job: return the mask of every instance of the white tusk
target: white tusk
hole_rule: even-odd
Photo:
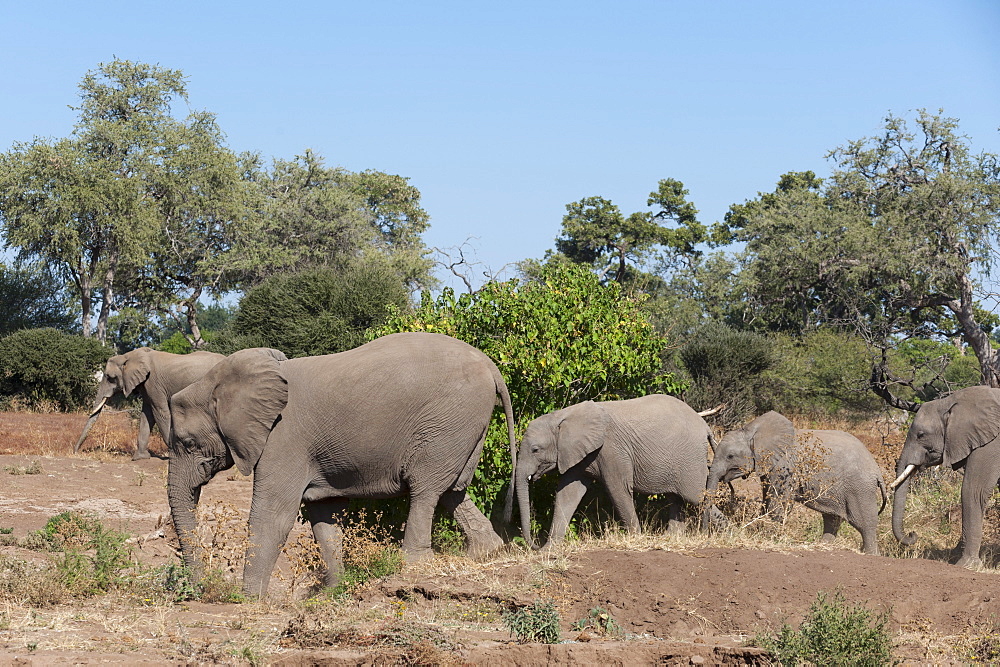
[[[106,403],[107,398],[103,398],[99,404],[93,409],[89,416],[92,417],[100,412],[103,408]]]
[[[904,470],[896,480],[889,486],[890,490],[894,490],[908,478],[917,467],[916,465],[910,463]]]

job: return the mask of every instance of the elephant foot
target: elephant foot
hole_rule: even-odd
[[[404,559],[405,563],[410,564],[433,559],[433,549],[429,548],[411,549],[404,549]]]
[[[983,564],[981,559],[976,556],[967,555],[961,557],[955,565],[969,569],[976,569],[982,567]]]
[[[133,461],[140,460],[149,459],[151,454],[147,451],[136,451],[132,458]]]
[[[831,543],[835,541],[836,535],[829,533],[825,533],[821,536],[820,541],[822,543]]]
[[[469,539],[466,551],[466,555],[471,558],[477,560],[486,558],[502,549],[504,545],[503,541],[495,532],[491,531],[490,532],[479,536],[475,539]]]

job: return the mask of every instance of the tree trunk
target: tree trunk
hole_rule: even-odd
[[[953,312],[962,329],[962,336],[972,349],[980,363],[984,385],[996,388],[1000,386],[1000,371],[997,352],[991,345],[989,338],[975,320],[974,311],[974,299],[972,283],[968,275],[960,276],[961,293],[959,299],[946,302],[947,307]]]

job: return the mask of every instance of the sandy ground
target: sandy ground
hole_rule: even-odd
[[[747,637],[787,621],[797,623],[820,591],[840,591],[847,600],[889,612],[898,657],[908,662],[960,662],[961,647],[991,631],[1000,611],[1000,575],[957,568],[942,561],[865,556],[851,549],[809,546],[775,550],[691,547],[683,539],[674,544],[570,550],[553,555],[508,552],[482,564],[443,555],[362,589],[355,599],[322,605],[301,602],[303,592],[276,578],[269,601],[239,604],[175,603],[148,605],[125,594],[110,594],[34,609],[10,600],[0,603],[0,664],[71,664],[109,662],[164,664],[226,663],[319,664],[755,664],[764,658],[759,650],[743,646]],[[0,413],[0,528],[14,529],[0,555],[39,561],[53,557],[15,544],[61,511],[82,510],[100,516],[106,525],[131,533],[134,558],[151,566],[177,562],[165,491],[167,460],[128,461],[129,421],[122,413],[77,456],[71,446],[85,419],[84,415],[27,415]],[[499,619],[503,611],[541,599],[553,600],[561,614],[564,644],[515,644]],[[202,505],[248,510],[252,483],[234,470],[220,474],[204,489]],[[624,640],[572,629],[571,624],[599,606],[625,631]],[[291,566],[285,556],[278,565],[287,578]]]

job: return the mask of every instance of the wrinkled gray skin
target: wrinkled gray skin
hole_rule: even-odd
[[[947,397],[923,403],[915,415],[896,466],[897,478],[912,464],[917,469],[895,488],[893,503],[893,533],[897,540],[908,545],[915,541],[915,534],[904,535],[903,524],[908,487],[915,473],[930,466],[945,465],[956,469],[965,468],[961,494],[962,516],[962,534],[955,551],[960,566],[972,567],[981,563],[979,555],[981,546],[985,505],[997,486],[1000,473],[1000,390],[983,386],[974,386],[957,391]]]
[[[683,503],[699,504],[705,491],[710,430],[704,420],[684,402],[666,395],[650,395],[632,400],[601,402],[586,401],[542,416],[530,422],[520,446],[515,473],[515,483],[524,540],[532,548],[537,548],[530,530],[530,483],[555,468],[560,474],[551,526],[545,547],[549,547],[563,540],[571,518],[583,496],[597,479],[604,484],[616,513],[630,531],[637,532],[640,528],[632,492],[647,494],[669,494],[669,525],[671,530],[683,529]]]
[[[791,501],[797,501],[823,514],[824,528],[823,541],[829,541],[834,538],[844,519],[861,533],[864,553],[878,555],[877,531],[878,517],[887,502],[885,481],[877,464],[863,443],[847,432],[831,430],[796,430],[790,421],[772,410],[743,427],[726,434],[716,448],[707,483],[708,493],[712,496],[720,483],[747,477],[756,470],[760,476],[765,513],[781,521]],[[798,480],[793,472],[803,461],[814,470],[798,473]]]
[[[513,418],[507,388],[495,364],[479,350],[448,336],[426,333],[404,333],[386,336],[344,353],[287,360],[279,351],[261,348],[238,351],[170,400],[173,420],[168,477],[168,498],[186,565],[199,570],[192,533],[196,526],[194,512],[204,483],[234,463],[244,475],[254,474],[249,524],[250,537],[243,577],[245,594],[263,597],[279,552],[303,502],[327,568],[326,585],[335,585],[343,574],[341,519],[351,498],[384,498],[408,495],[410,504],[402,546],[408,560],[431,556],[431,522],[437,502],[453,513],[466,536],[470,555],[483,555],[503,545],[490,523],[466,494],[485,441],[486,434],[499,394],[513,444]]]
[[[148,441],[153,423],[157,426],[165,442],[169,438],[170,428],[169,397],[198,379],[226,356],[204,351],[198,351],[188,354],[174,354],[143,347],[109,359],[98,387],[95,402],[88,420],[74,448],[74,453],[78,452],[108,400],[117,394],[128,396],[135,392],[142,400],[136,451],[132,460],[149,458]]]

